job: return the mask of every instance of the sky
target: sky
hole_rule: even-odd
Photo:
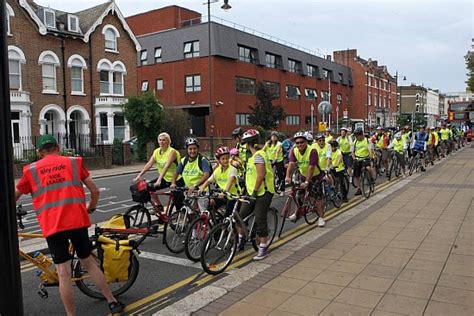
[[[220,8],[224,0],[211,4],[211,15],[307,48],[331,54],[334,50],[357,49],[360,57],[379,61],[379,65],[386,65],[393,76],[398,70],[399,78],[406,77],[406,81],[399,80],[399,85],[417,84],[444,92],[465,91],[466,71],[464,57],[471,46],[474,35],[474,0],[397,0],[228,0],[233,9],[224,11]],[[170,5],[179,5],[207,15],[206,0],[115,0],[124,16],[128,16]],[[106,1],[95,0],[35,0],[41,5],[70,12],[79,11]]]

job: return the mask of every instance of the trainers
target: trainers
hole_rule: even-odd
[[[268,246],[262,247],[263,246],[259,246],[259,249],[257,255],[252,258],[255,260],[261,260],[268,256]]]
[[[357,190],[354,195],[357,196],[362,195],[362,194],[361,190]]]
[[[247,240],[243,237],[239,237],[238,240],[237,247],[237,251],[243,251],[245,247],[246,241]]]
[[[122,312],[126,305],[119,301],[118,301],[107,304],[109,305],[109,309],[112,314],[118,313]]]
[[[297,219],[297,215],[296,212],[294,213],[287,218],[291,221],[294,221],[294,223]]]
[[[324,219],[320,217],[318,221],[318,227],[324,227],[325,225],[325,221]]]
[[[284,191],[281,191],[279,194],[280,197],[284,197]]]

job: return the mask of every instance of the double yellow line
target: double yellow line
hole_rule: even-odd
[[[123,312],[132,312],[128,315],[141,315],[152,309],[156,308],[172,300],[167,295],[187,285],[199,287],[223,275],[207,275],[201,278],[199,278],[204,272],[200,272],[191,276],[172,285],[149,296],[139,300],[126,306]],[[274,249],[296,238],[317,227],[316,225],[309,225],[304,223],[284,233],[282,237],[272,243],[269,249]],[[364,197],[360,196],[355,198],[343,207],[339,209],[334,209],[326,213],[325,220],[329,221],[334,218],[366,200]],[[227,271],[237,268],[249,262],[253,259],[254,251],[253,249],[249,249],[234,257],[233,262],[226,270]],[[377,187],[371,196],[376,194],[395,184],[400,181],[401,178],[385,183]]]

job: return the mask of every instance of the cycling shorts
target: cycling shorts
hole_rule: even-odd
[[[356,159],[354,162],[353,176],[356,177],[360,177],[362,168],[371,165],[370,159],[368,157],[367,159],[359,160]]]
[[[54,264],[59,264],[64,263],[72,259],[71,253],[69,252],[70,241],[73,246],[75,252],[80,259],[85,259],[89,257],[91,253],[92,249],[92,244],[89,238],[87,228],[81,228],[77,229],[64,231],[48,236],[46,239]]]

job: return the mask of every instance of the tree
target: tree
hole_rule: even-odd
[[[466,82],[468,90],[470,91],[474,91],[474,53],[470,52],[466,57],[466,65],[468,72],[467,74],[468,78]]]
[[[271,101],[275,99],[274,92],[270,91],[271,90],[260,81],[257,86],[257,101],[255,106],[248,107],[254,112],[249,115],[249,123],[255,126],[259,126],[265,130],[275,129],[279,123],[285,116],[283,108],[279,105],[273,105]]]
[[[162,105],[152,92],[146,92],[138,96],[133,96],[129,97],[128,102],[124,107],[124,115],[130,126],[134,131],[137,137],[138,147],[138,157],[141,159],[146,159],[146,144],[149,142],[156,142],[156,137],[162,129],[162,125],[164,114],[163,106]]]
[[[178,150],[185,147],[184,141],[186,137],[188,137],[191,126],[191,122],[189,114],[185,111],[181,109],[165,108],[164,113],[164,117],[162,126],[162,130],[168,132],[171,138],[173,144],[173,148],[178,149]]]

